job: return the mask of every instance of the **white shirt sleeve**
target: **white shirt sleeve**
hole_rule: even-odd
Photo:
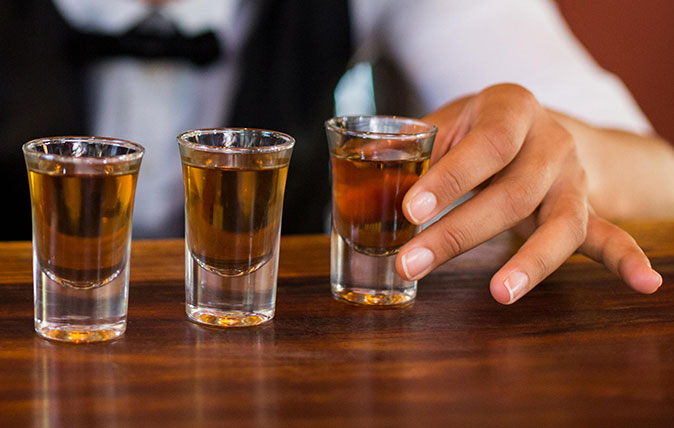
[[[477,92],[490,85],[506,82],[517,83],[529,89],[543,105],[580,119],[596,126],[623,129],[638,133],[652,133],[652,127],[622,82],[615,76],[600,68],[569,30],[555,5],[549,0],[352,0],[356,44],[363,46],[376,46],[400,65],[402,70],[415,86],[428,112],[463,95]]]

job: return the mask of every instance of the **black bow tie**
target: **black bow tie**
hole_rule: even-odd
[[[73,29],[72,35],[69,39],[68,49],[74,60],[80,62],[87,62],[104,58],[125,56],[149,59],[183,59],[201,66],[210,64],[219,58],[221,54],[221,50],[216,34],[212,31],[207,31],[196,36],[185,36],[173,25],[165,25],[159,30],[156,25],[147,25],[154,17],[148,17],[139,24],[124,34],[117,36],[81,31]]]

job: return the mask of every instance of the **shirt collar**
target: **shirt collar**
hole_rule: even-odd
[[[241,0],[186,0],[172,1],[160,6],[150,5],[141,0],[53,0],[62,16],[72,25],[81,30],[98,32],[108,34],[122,34],[134,26],[154,10],[174,23],[183,34],[190,36],[210,30],[220,30],[224,23],[232,21]]]

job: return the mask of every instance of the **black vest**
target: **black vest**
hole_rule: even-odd
[[[253,127],[282,131],[295,137],[297,141],[288,175],[282,233],[314,233],[322,231],[330,194],[328,168],[328,154],[323,122],[333,115],[333,91],[338,80],[345,70],[351,54],[350,27],[347,2],[343,0],[260,0],[261,6],[253,31],[244,52],[244,66],[232,117],[224,119],[220,126]],[[50,2],[42,0],[3,0],[0,5],[0,128],[2,135],[0,146],[0,178],[3,184],[5,221],[0,229],[0,240],[30,239],[30,203],[25,168],[20,148],[23,143],[34,138],[57,135],[86,135],[89,128],[85,105],[84,71],[65,56],[65,46],[71,30]],[[174,237],[183,231],[173,231]]]

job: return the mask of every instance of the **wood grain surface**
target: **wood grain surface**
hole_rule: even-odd
[[[276,317],[271,324],[253,328],[221,330],[199,326],[187,321],[184,314],[183,241],[139,241],[133,243],[128,328],[126,335],[116,342],[88,345],[67,345],[37,338],[32,325],[31,249],[29,243],[0,243],[0,427],[187,426],[299,427],[566,426],[674,426],[674,223],[625,223],[665,278],[664,286],[652,297],[635,294],[598,264],[576,255],[520,302],[508,307],[494,303],[488,292],[489,277],[509,257],[518,242],[505,234],[448,263],[419,284],[418,301],[403,309],[367,309],[334,301],[329,294],[328,238],[324,236],[283,237]]]

